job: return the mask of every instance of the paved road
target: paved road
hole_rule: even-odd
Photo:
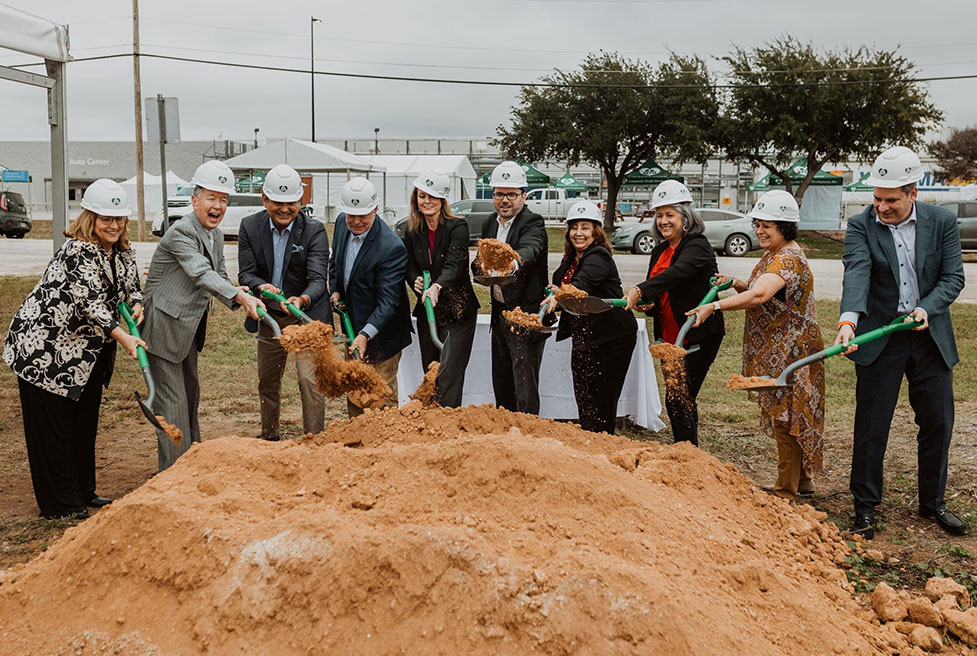
[[[52,254],[52,242],[48,240],[26,239],[19,240],[1,239],[0,244],[0,275],[41,275]],[[815,293],[817,298],[841,298],[843,268],[840,260],[811,260],[810,264],[815,277]],[[625,254],[614,254],[625,288],[644,279],[647,271],[648,256]],[[720,271],[744,279],[748,277],[758,257],[755,252],[752,256],[742,258],[718,257]],[[977,303],[977,263],[964,263],[967,284],[959,299],[963,302]],[[134,243],[136,255],[141,271],[146,271],[157,243]],[[225,245],[225,257],[230,277],[235,280],[237,272],[237,244],[230,242]],[[555,270],[561,258],[560,254],[550,253],[549,258],[550,271]]]

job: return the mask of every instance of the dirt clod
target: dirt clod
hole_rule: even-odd
[[[171,439],[176,445],[181,445],[183,437],[182,431],[177,427],[165,421],[162,415],[155,415],[156,418],[163,430]]]
[[[409,397],[419,402],[424,406],[432,406],[437,405],[437,389],[436,380],[439,369],[439,362],[435,361],[429,365],[428,369],[416,391]]]
[[[768,377],[754,376],[744,376],[740,374],[732,374],[727,382],[727,388],[734,390],[746,390],[758,388],[770,387],[775,381]]]
[[[510,329],[514,331],[520,329],[532,331],[537,331],[543,326],[538,315],[524,312],[520,307],[510,310],[502,310],[503,318],[511,324]]]
[[[509,244],[493,239],[482,238],[477,241],[477,252],[476,259],[485,273],[489,275],[508,275],[515,262],[521,262],[521,257]]]
[[[587,292],[581,290],[573,285],[568,283],[565,283],[560,285],[559,289],[553,294],[558,303],[566,299],[575,298],[584,298],[589,296]]]

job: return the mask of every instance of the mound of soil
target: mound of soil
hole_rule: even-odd
[[[521,258],[518,254],[509,244],[493,239],[482,238],[477,241],[477,250],[476,259],[485,273],[489,275],[504,275],[510,272],[515,262],[521,262]]]
[[[732,467],[687,444],[645,444],[488,407],[426,410],[416,401],[402,408],[368,412],[300,443],[224,438],[196,444],[172,467],[75,528],[35,560],[0,574],[0,654],[393,654],[397,653],[530,654],[891,654],[887,636],[854,601],[844,573],[834,565],[848,553],[834,526],[808,506],[793,507],[758,490]]]

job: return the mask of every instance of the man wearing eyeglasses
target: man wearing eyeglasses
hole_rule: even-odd
[[[482,238],[491,238],[509,244],[519,255],[521,261],[515,264],[516,282],[505,286],[492,285],[491,336],[492,377],[496,405],[509,410],[539,415],[539,372],[547,333],[512,332],[501,311],[518,307],[530,314],[538,313],[547,281],[547,237],[543,217],[525,208],[526,175],[521,166],[508,160],[495,168],[491,177],[495,212],[486,217],[482,230]],[[476,274],[483,273],[477,260],[471,267]]]

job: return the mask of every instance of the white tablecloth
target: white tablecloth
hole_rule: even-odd
[[[658,431],[665,425],[659,418],[662,408],[653,360],[648,350],[648,337],[644,320],[639,320],[637,339],[618,406],[618,416],[630,416],[638,425]],[[557,419],[577,419],[578,413],[573,391],[570,367],[571,339],[557,343],[553,332],[546,341],[540,375],[540,417]],[[490,318],[488,314],[479,314],[471,357],[467,368],[463,396],[463,405],[495,404],[491,379],[491,360],[489,326]],[[402,353],[397,376],[400,406],[406,403],[423,378],[420,354],[416,332],[410,344]],[[422,322],[419,329],[428,330],[428,326]]]

